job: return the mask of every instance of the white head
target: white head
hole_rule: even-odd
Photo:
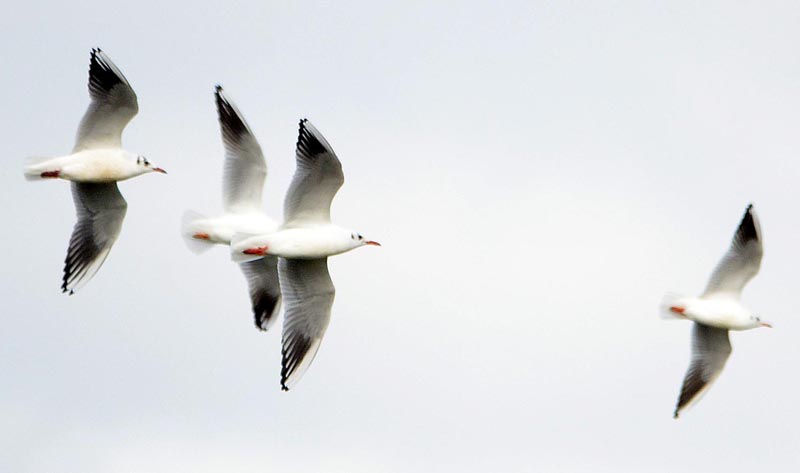
[[[763,327],[773,328],[772,327],[772,326],[769,322],[762,321],[760,317],[754,314],[750,316],[750,320],[752,328]]]
[[[376,246],[381,246],[381,244],[375,241],[365,239],[362,235],[356,232],[352,232],[350,235],[351,241],[351,248],[355,248],[367,245]]]
[[[147,159],[147,158],[141,155],[133,155],[131,152],[131,155],[135,157],[135,162],[136,168],[139,174],[143,174],[151,172],[158,172],[164,174],[167,172],[162,168],[153,166]]]

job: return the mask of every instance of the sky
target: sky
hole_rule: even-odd
[[[501,471],[620,472],[795,471],[800,465],[800,380],[800,316],[797,312],[800,154],[800,28],[800,5],[795,2],[512,1],[508,2],[127,2],[22,2],[0,18],[0,42],[4,170],[0,173],[3,312],[0,336],[0,470],[19,472],[313,472]],[[264,196],[265,212],[278,219],[292,174],[298,120],[306,116],[328,138],[343,164],[346,181],[332,204],[333,221],[383,243],[331,258],[328,265],[337,290],[331,323],[314,363],[292,392],[280,392],[280,330],[259,333],[253,326],[244,278],[222,246],[199,256],[188,251],[179,235],[181,214],[189,209],[212,215],[221,210],[222,147],[213,100],[214,84],[221,84],[245,116],[264,150],[269,170]],[[67,155],[88,100],[86,85],[90,48],[101,47],[123,71],[138,95],[140,111],[124,132],[122,144],[170,172],[141,176],[119,185],[130,205],[120,238],[96,277],[73,297],[60,294],[62,265],[75,216],[67,182],[26,182],[21,173],[27,157]],[[750,201],[760,216],[765,250],[761,272],[745,289],[742,302],[776,327],[732,334],[733,353],[722,375],[701,402],[676,421],[671,416],[688,360],[691,323],[659,319],[658,304],[664,292],[700,293]]]

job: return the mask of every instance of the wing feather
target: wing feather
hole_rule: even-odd
[[[281,385],[283,390],[288,390],[296,384],[311,364],[317,352],[330,320],[331,310],[335,295],[335,290],[327,268],[327,258],[307,260],[281,259],[278,264],[278,268],[284,304],[284,322],[282,340],[282,358]]]
[[[95,148],[121,148],[121,135],[124,128],[138,112],[138,101],[135,93],[122,73],[106,54],[99,49],[93,49],[91,55],[88,86],[91,102],[80,123],[73,152]]]
[[[65,262],[62,284],[62,291],[72,294],[90,280],[103,264],[120,232],[127,208],[127,203],[119,191],[116,183],[80,183],[72,182],[72,193],[78,219],[71,237]]]
[[[284,202],[284,214],[285,226],[290,227],[295,224],[310,223],[330,223],[330,208],[332,200],[344,182],[344,178],[340,161],[329,144],[318,130],[308,120],[304,119],[299,122],[299,131],[296,149],[296,170]]]

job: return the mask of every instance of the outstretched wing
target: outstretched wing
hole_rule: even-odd
[[[138,104],[136,95],[127,80],[106,54],[99,49],[92,49],[88,85],[91,102],[82,119],[78,130],[74,152],[86,149],[97,148],[121,148],[121,135],[124,128],[138,112]]]
[[[749,205],[735,234],[730,248],[714,270],[702,297],[726,297],[738,299],[744,286],[758,273],[763,255],[762,237],[759,222],[752,205]]]
[[[305,119],[300,121],[298,139],[296,150],[296,170],[284,202],[284,214],[285,226],[291,226],[296,223],[330,223],[330,208],[332,200],[344,181],[341,163],[324,137]]]
[[[268,330],[276,320],[281,304],[281,293],[277,267],[278,258],[268,256],[261,259],[243,263],[240,266],[248,282],[249,290],[256,327],[264,331]]]
[[[103,264],[120,232],[127,208],[127,203],[119,191],[116,183],[80,183],[72,182],[72,193],[78,219],[71,237],[64,268],[62,291],[72,294],[90,280]]]
[[[267,173],[267,169],[261,148],[241,114],[233,103],[227,96],[221,86],[217,85],[215,95],[218,114],[225,151],[225,158],[223,178],[223,202],[226,210],[232,212],[239,210],[259,210],[262,205],[262,191]]]
[[[307,260],[281,259],[278,265],[284,304],[284,322],[282,338],[282,359],[281,382],[282,389],[286,391],[295,385],[309,367],[317,352],[330,320],[331,309],[334,300],[335,292],[327,267],[327,258]]]
[[[717,378],[720,374],[732,350],[729,339],[728,330],[712,327],[695,322],[692,334],[692,352],[690,365],[684,379],[679,399],[673,417],[678,418],[681,411],[700,399],[705,392]]]

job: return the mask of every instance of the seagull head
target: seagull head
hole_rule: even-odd
[[[762,321],[760,317],[755,315],[751,316],[751,318],[753,326],[753,328],[762,327],[773,328],[772,324],[769,323],[765,321]]]
[[[375,246],[381,246],[381,244],[376,241],[365,239],[360,233],[354,232],[349,236],[351,237],[352,247],[355,248],[362,246],[368,245]]]
[[[136,155],[136,163],[137,169],[141,175],[150,172],[158,172],[164,174],[168,173],[162,168],[154,166],[147,158],[141,155]]]

